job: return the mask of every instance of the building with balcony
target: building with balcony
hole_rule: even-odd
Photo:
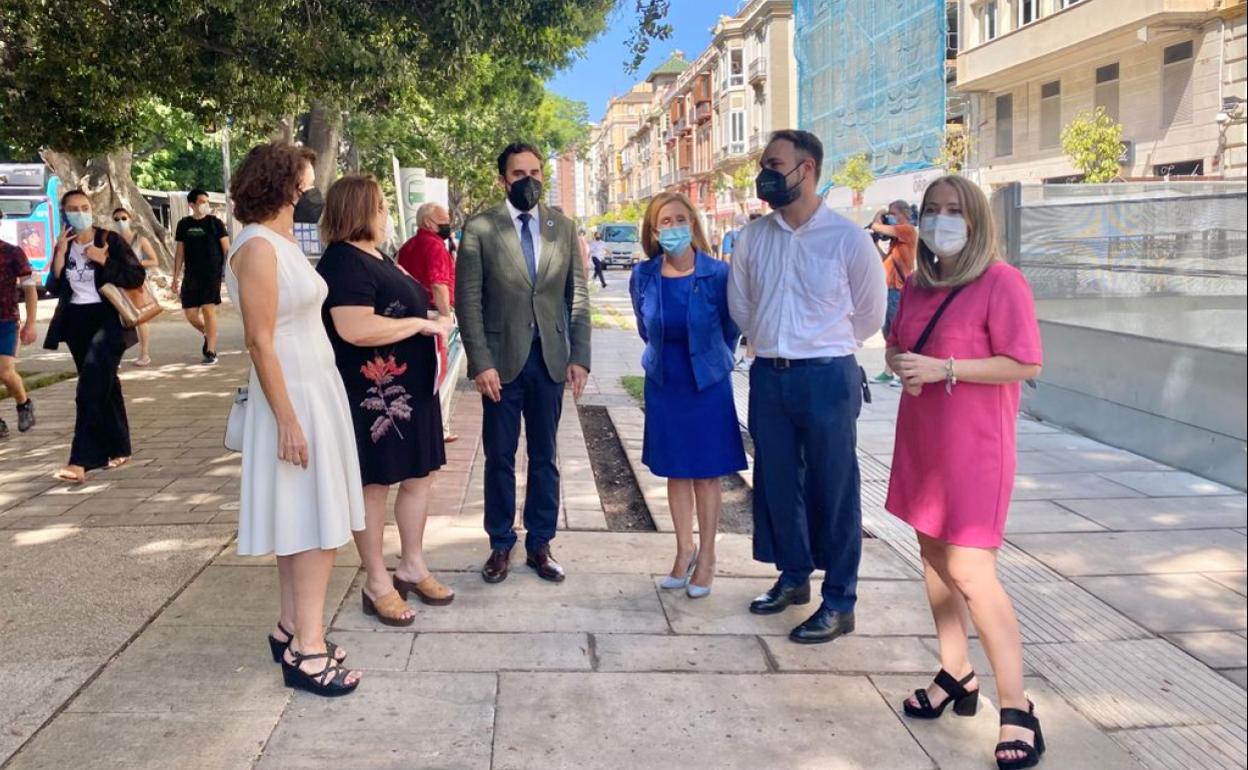
[[[1078,181],[1077,172],[1061,148],[1061,131],[1078,113],[1101,107],[1123,126],[1122,177],[1132,179],[1199,176],[1243,179],[1245,175],[1245,1],[1233,0],[961,0],[963,49],[957,59],[957,88],[967,97],[971,152],[968,168],[986,188],[1011,182]]]
[[[731,175],[743,166],[755,166],[772,130],[797,127],[798,90],[794,51],[794,0],[751,0],[734,17],[722,17],[714,29],[711,47],[712,118],[709,129],[710,146],[706,150],[707,162],[715,173],[706,193],[715,203],[705,207],[713,213],[715,229],[728,230],[737,214],[762,210],[762,203],[753,197],[753,190],[733,190],[731,184]]]
[[[632,200],[631,181],[625,170],[632,168],[636,154],[635,149],[629,147],[629,139],[641,125],[651,106],[654,96],[652,82],[646,81],[635,85],[628,93],[610,98],[602,121],[592,134],[591,145],[596,164],[594,173],[595,187],[590,194],[595,200],[595,210],[601,213],[615,209]]]

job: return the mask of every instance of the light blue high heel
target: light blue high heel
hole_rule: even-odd
[[[692,599],[697,599],[707,597],[711,592],[711,586],[700,586],[691,582],[690,581],[686,587],[687,596]]]
[[[698,552],[696,548],[695,551],[689,562],[685,575],[679,578],[669,575],[664,577],[660,584],[660,588],[667,590],[671,590],[684,588],[688,585],[697,563]]]

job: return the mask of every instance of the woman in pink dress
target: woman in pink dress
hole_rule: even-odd
[[[901,376],[903,388],[886,509],[915,528],[921,549],[927,591],[939,639],[942,670],[928,688],[917,690],[904,705],[907,716],[924,719],[938,718],[951,703],[959,716],[975,714],[979,687],[968,658],[968,614],[983,641],[997,684],[1002,726],[995,756],[1000,770],[1033,767],[1045,748],[1032,705],[1023,691],[1022,645],[1016,614],[997,574],[997,560],[1014,481],[1016,458],[1015,431],[1022,381],[1039,376],[1043,355],[1031,291],[1020,271],[999,260],[988,201],[978,187],[959,176],[942,177],[927,188],[921,209],[919,258],[904,291],[885,351],[890,368]]]

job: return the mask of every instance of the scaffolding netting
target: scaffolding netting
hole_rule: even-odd
[[[877,176],[909,172],[932,166],[941,149],[945,124],[947,16],[945,0],[795,0],[795,42],[799,90],[799,126],[816,134],[825,145],[824,178],[828,178],[848,157],[865,152]]]

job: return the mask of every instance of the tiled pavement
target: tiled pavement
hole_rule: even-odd
[[[229,550],[237,489],[237,460],[218,443],[230,389],[242,375],[242,355],[231,354],[215,370],[179,365],[124,376],[137,447],[132,467],[99,474],[81,490],[54,486],[45,478],[65,457],[68,430],[72,382],[40,390],[41,425],[0,447],[0,619],[5,641],[0,670],[0,763],[7,767],[230,768],[236,767],[555,768],[931,768],[991,767],[996,713],[919,725],[898,717],[894,707],[938,665],[909,533],[878,507],[886,483],[895,397],[885,388],[860,422],[866,528],[858,633],[832,645],[797,648],[783,637],[803,611],[765,618],[743,612],[744,603],[770,583],[772,571],[749,558],[749,537],[723,534],[714,594],[699,602],[656,589],[673,550],[668,533],[607,533],[577,419],[562,423],[563,513],[556,551],[571,576],[559,587],[540,582],[521,567],[503,585],[486,586],[475,573],[486,547],[480,528],[479,398],[462,392],[456,402],[448,468],[439,477],[427,544],[432,565],[460,594],[450,608],[419,607],[411,629],[382,628],[360,613],[354,549],[344,548],[330,588],[335,638],[366,673],[365,685],[349,699],[326,701],[285,691],[262,638],[275,614],[272,560],[238,558]],[[1242,495],[1037,424],[1024,422],[1019,489],[1003,559],[1027,638],[1028,684],[1052,744],[1044,766],[1057,768],[1244,767],[1245,502]],[[585,401],[625,411],[633,406],[617,379],[635,371],[639,347],[630,333],[595,331],[595,374]],[[597,302],[621,302],[622,275],[615,272]]]

